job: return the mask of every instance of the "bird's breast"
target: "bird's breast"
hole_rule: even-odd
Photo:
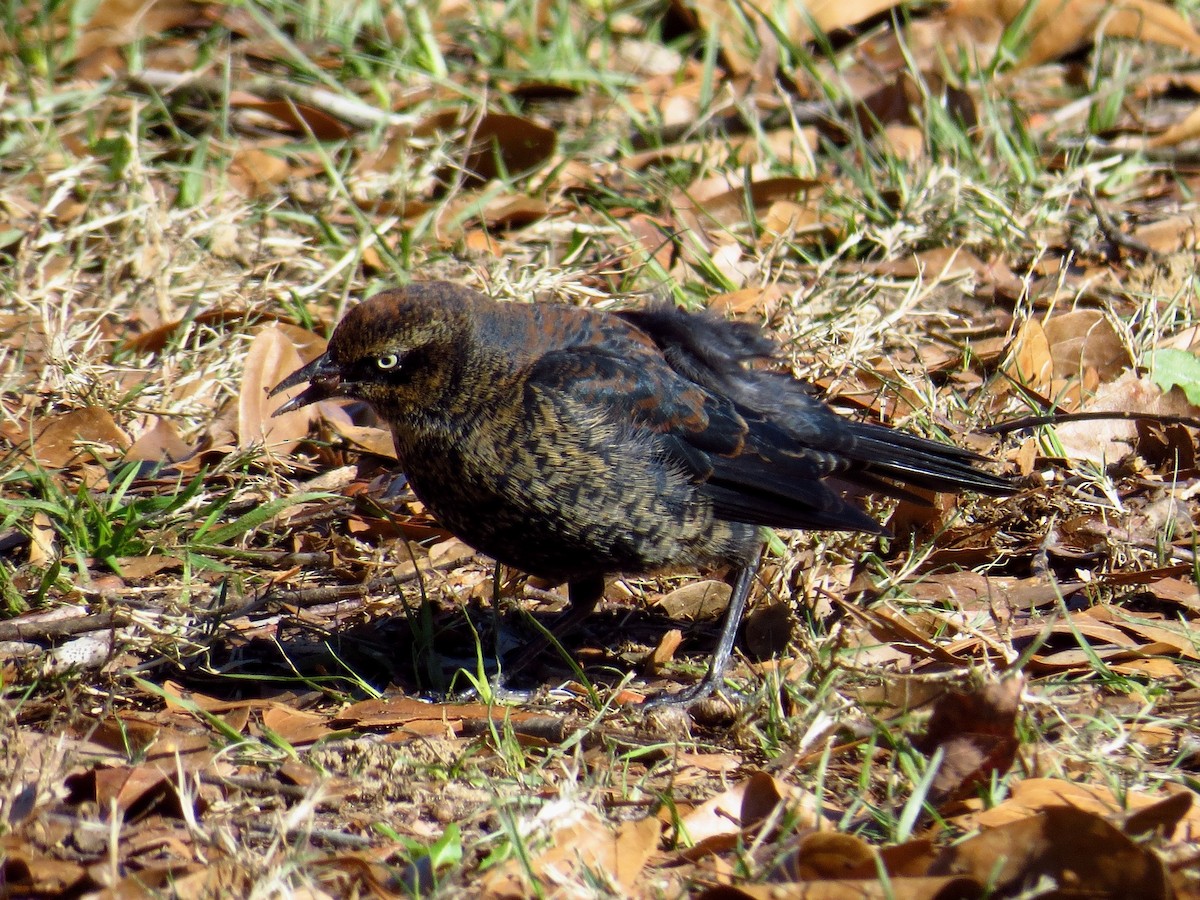
[[[419,498],[447,528],[473,547],[507,564],[545,577],[571,579],[602,572],[645,572],[672,562],[700,561],[727,555],[713,543],[726,537],[714,524],[711,506],[685,472],[656,449],[653,437],[595,416],[562,416],[553,410],[533,408],[511,416],[480,416],[477,426],[457,422],[453,428],[397,430],[397,445],[408,479]]]

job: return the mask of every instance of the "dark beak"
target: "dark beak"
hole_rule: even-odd
[[[341,383],[340,369],[325,353],[294,372],[274,387],[268,395],[272,397],[282,392],[307,382],[309,386],[302,392],[275,411],[272,416],[278,416],[316,402],[339,395]]]

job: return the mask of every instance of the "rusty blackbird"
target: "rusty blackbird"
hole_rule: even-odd
[[[710,693],[722,680],[762,549],[761,526],[884,533],[886,529],[841,494],[845,485],[893,496],[906,495],[902,485],[1004,496],[1013,492],[1012,482],[980,470],[977,454],[897,430],[839,416],[789,373],[767,368],[777,348],[756,326],[662,305],[616,313],[556,304],[501,303],[452,282],[425,282],[379,293],[349,310],[332,334],[326,352],[282,381],[271,393],[309,383],[281,412],[338,395],[365,401],[390,425],[405,474],[417,496],[448,529],[479,551],[521,571],[568,584],[572,614],[588,612],[603,595],[606,574],[645,574],[670,564],[732,564],[738,573],[717,646],[704,679],[670,699],[683,703]]]

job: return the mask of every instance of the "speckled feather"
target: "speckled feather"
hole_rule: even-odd
[[[557,580],[592,581],[608,573],[643,573],[668,565],[722,561],[745,566],[759,550],[758,525],[882,532],[879,525],[825,482],[828,478],[888,493],[903,493],[892,481],[939,489],[1011,494],[1011,483],[976,469],[978,456],[889,428],[840,418],[790,375],[747,365],[775,354],[775,345],[753,326],[664,307],[614,314],[562,305],[499,303],[458,285],[430,281],[378,294],[350,310],[332,335],[327,352],[276,388],[311,382],[292,407],[334,395],[364,399],[391,425],[401,462],[416,494],[444,525],[476,549],[526,572]]]

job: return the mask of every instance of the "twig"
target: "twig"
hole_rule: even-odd
[[[331,554],[323,552],[295,552],[272,550],[257,550],[213,545],[202,548],[205,555],[216,556],[273,567],[312,566],[329,566],[332,562]]]
[[[110,630],[130,624],[130,616],[121,610],[92,614],[63,620],[24,622],[19,619],[0,622],[0,641],[49,641],[95,631]]]
[[[1156,258],[1161,255],[1148,245],[1134,237],[1125,233],[1109,212],[1102,207],[1095,193],[1089,186],[1085,195],[1101,229],[1110,242],[1119,247],[1132,251],[1143,258]]]
[[[379,124],[394,125],[415,125],[418,120],[415,116],[398,114],[371,106],[352,96],[342,95],[314,86],[290,83],[264,76],[250,79],[237,85],[238,89],[267,99],[286,99],[318,109],[356,128],[368,128]],[[191,90],[221,96],[227,92],[228,84],[218,78],[151,69],[131,75],[129,80],[132,85],[167,93],[183,90]]]
[[[1028,416],[999,423],[980,429],[982,433],[1001,435],[1028,428],[1082,421],[1111,420],[1133,421],[1144,420],[1154,421],[1163,424],[1178,424],[1200,429],[1200,417],[1120,411],[1087,411],[1089,412],[1062,413],[1040,416]]]

